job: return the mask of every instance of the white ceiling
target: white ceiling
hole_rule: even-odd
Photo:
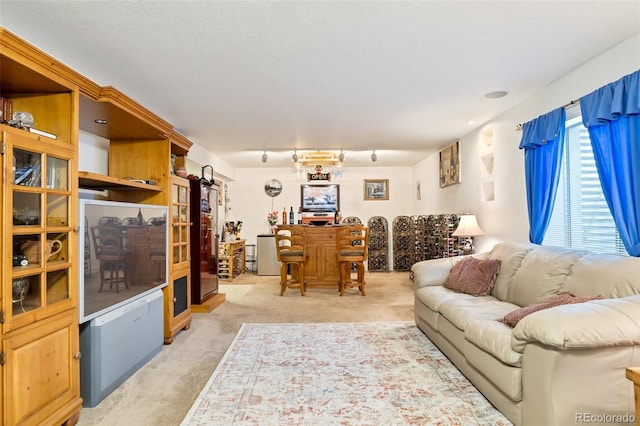
[[[387,1],[369,2],[325,1],[286,2],[266,1],[0,1],[0,24],[99,84],[114,86],[175,126],[183,134],[236,167],[259,167],[263,149],[269,154],[269,166],[289,165],[292,149],[345,149],[346,165],[371,165],[370,152],[375,148],[379,159],[375,166],[412,165],[517,104],[566,73],[640,31],[640,1]],[[486,99],[484,95],[497,89],[510,92],[502,99]]]

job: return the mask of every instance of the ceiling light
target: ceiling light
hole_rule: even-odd
[[[266,151],[264,151],[262,155],[261,161],[264,163],[266,163],[268,158]]]
[[[469,120],[465,123],[468,125],[472,125],[475,124],[475,121],[473,120]]]
[[[494,92],[487,93],[485,96],[485,98],[492,99],[496,99],[504,97],[509,93],[506,91],[492,91]]]
[[[371,161],[373,162],[377,162],[377,153],[376,155],[375,151],[374,149],[371,155]]]
[[[298,162],[298,158],[297,151],[294,150],[294,152],[292,156],[292,160],[295,164],[296,163]]]
[[[338,157],[338,161],[341,163],[343,163],[345,158],[345,156],[343,152],[342,153],[342,149]]]

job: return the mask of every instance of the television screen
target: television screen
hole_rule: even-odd
[[[88,321],[167,285],[168,265],[168,243],[167,220],[168,208],[164,206],[80,199],[80,264],[84,266],[79,269],[79,300],[80,324]]]
[[[340,209],[340,192],[338,184],[318,184],[314,185],[310,184],[301,184],[301,204],[303,212],[333,212]]]

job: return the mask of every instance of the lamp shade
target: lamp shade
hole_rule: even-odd
[[[479,226],[475,215],[461,215],[460,220],[458,226],[452,235],[455,236],[466,237],[479,236],[485,234]]]

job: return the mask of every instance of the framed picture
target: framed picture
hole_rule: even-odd
[[[459,141],[457,141],[446,147],[439,152],[439,182],[441,188],[451,185],[460,183],[460,168],[459,145]]]
[[[389,200],[389,179],[365,179],[363,187],[363,198],[366,202],[366,200]]]

